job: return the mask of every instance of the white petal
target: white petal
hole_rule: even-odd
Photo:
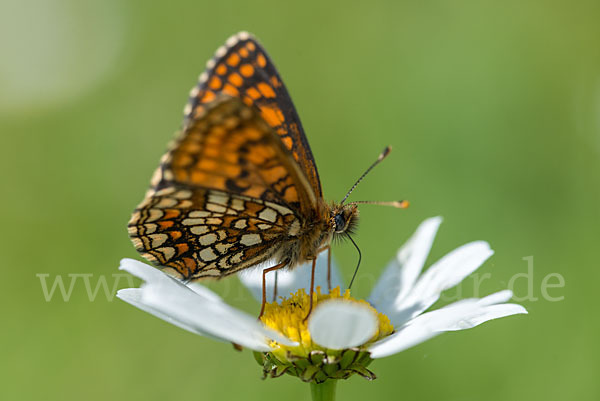
[[[450,331],[462,330],[472,328],[487,321],[504,317],[517,314],[528,314],[527,310],[522,306],[517,304],[496,304],[498,305],[485,306],[473,311],[470,315],[465,316],[454,324],[444,328],[441,330]]]
[[[148,265],[140,261],[128,258],[123,258],[120,262],[119,270],[124,270],[146,282],[150,282],[154,281],[158,282],[169,281],[175,282],[182,285],[184,285],[162,272],[158,269]]]
[[[291,270],[287,269],[277,270],[277,288],[278,296],[288,297],[290,293],[295,293],[299,288],[304,288],[307,293],[310,291],[310,284],[312,261],[298,266]],[[240,280],[251,292],[257,301],[262,302],[262,271],[277,264],[274,259],[253,268],[241,271],[238,275]],[[317,259],[317,264],[315,272],[315,288],[320,286],[322,292],[327,292],[328,287],[327,278],[327,252],[321,252]],[[342,284],[337,266],[332,256],[331,265],[331,279],[332,289],[338,286],[342,289],[346,287]],[[266,275],[266,285],[267,301],[272,302],[273,291],[276,274],[271,272]]]
[[[526,314],[527,312],[522,306],[514,304],[502,304],[490,305],[491,301],[505,299],[508,291],[502,291],[481,299],[467,299],[456,302],[434,311],[426,313],[413,319],[391,336],[372,345],[370,349],[372,358],[378,358],[397,353],[427,340],[446,331],[453,331],[466,329],[474,327],[486,321],[516,314]]]
[[[471,299],[470,302],[461,301],[451,308],[444,308],[418,316],[406,325],[390,336],[370,346],[371,358],[379,358],[391,355],[402,351],[427,340],[441,333],[441,329],[449,326],[460,319],[466,314],[473,310],[477,302]]]
[[[162,313],[147,305],[142,302],[142,295],[143,289],[139,288],[125,288],[127,289],[122,289],[117,292],[117,297],[130,304],[167,322],[192,333],[208,337],[214,340],[220,341],[224,341],[223,339],[215,337],[199,330],[196,328],[189,326]]]
[[[222,298],[211,290],[197,282],[186,283],[186,286],[196,293],[204,298],[209,301],[216,302],[224,302]]]
[[[479,299],[473,298],[457,301],[437,310],[421,315],[420,318],[425,319],[436,319],[442,315],[449,315],[458,316],[448,326],[438,325],[438,331],[453,331],[471,328],[490,320],[517,314],[527,314],[526,309],[520,305],[503,303],[509,300],[512,296],[512,291],[508,290],[503,290]],[[454,315],[457,310],[461,310],[462,316]],[[465,304],[467,309],[462,309]]]
[[[438,229],[442,221],[442,217],[434,217],[426,220],[420,225],[412,236],[401,248],[398,252],[396,258],[392,260],[383,273],[375,286],[369,298],[369,302],[379,311],[387,314],[394,304],[398,304],[410,291],[421,272],[432,245]]]
[[[265,327],[254,318],[229,306],[220,300],[216,301],[204,295],[200,295],[178,281],[150,266],[134,260],[127,259],[122,261],[121,268],[145,280],[145,284],[136,292],[121,292],[121,296],[130,303],[138,307],[178,326],[200,334],[205,334],[241,345],[257,351],[267,351],[271,349],[268,343],[268,338],[273,339],[283,344],[295,345],[295,343],[275,332]]]
[[[493,253],[486,241],[476,241],[464,245],[447,254],[429,268],[418,280],[407,297],[396,304],[394,309],[387,314],[394,326],[398,326],[423,312],[439,299],[441,292],[453,287],[481,266]]]
[[[355,302],[336,300],[332,300],[321,303],[312,313],[309,320],[308,327],[312,340],[316,343],[324,347],[331,349],[345,349],[362,345],[374,336],[378,327],[378,317],[370,308]]]
[[[201,298],[191,291],[184,293],[180,291],[174,292],[162,285],[147,284],[142,295],[142,301],[154,309],[186,325],[218,337],[258,351],[266,351],[270,350],[263,327],[254,319],[247,315],[228,307],[224,304],[201,302]]]
[[[497,292],[480,299],[478,301],[480,305],[490,305],[502,303],[506,302],[512,298],[513,294],[511,290],[503,290],[498,292]]]

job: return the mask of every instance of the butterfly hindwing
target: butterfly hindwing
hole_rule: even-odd
[[[159,190],[147,198],[135,211],[129,224],[129,233],[136,248],[146,259],[165,268],[174,275],[185,280],[193,280],[205,277],[222,277],[269,259],[278,248],[283,237],[294,233],[299,227],[298,219],[290,209],[271,202],[252,199],[219,191],[201,188],[191,189],[187,187],[171,186]]]

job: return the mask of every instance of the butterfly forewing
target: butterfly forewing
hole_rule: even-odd
[[[316,198],[304,173],[269,125],[265,123],[256,109],[246,105],[238,98],[227,97],[220,94],[210,103],[203,106],[204,114],[191,121],[164,157],[153,178],[152,186],[145,200],[137,208],[129,224],[129,232],[137,249],[150,261],[166,267],[184,279],[194,279],[209,276],[224,276],[268,259],[288,241],[297,235],[306,210],[316,207]]]
[[[203,113],[204,106],[212,101],[220,94],[224,94],[242,99],[246,105],[257,107],[263,120],[272,127],[294,160],[299,164],[310,184],[316,197],[320,198],[322,194],[321,186],[315,162],[298,116],[290,97],[273,63],[262,46],[248,33],[243,32],[231,37],[226,44],[217,50],[215,57],[207,63],[207,69],[200,77],[198,85],[192,90],[189,103],[186,109],[185,125],[194,124],[194,120]]]
[[[273,132],[252,107],[247,106],[238,99],[220,95],[210,104],[205,106],[205,115],[189,124],[174,147],[167,155],[161,167],[162,175],[158,187],[167,185],[171,182],[220,190],[259,199],[282,203],[299,212],[315,208],[316,198],[302,170],[290,157],[289,152]]]

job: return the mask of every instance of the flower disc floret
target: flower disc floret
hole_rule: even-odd
[[[306,319],[310,309],[310,295],[302,288],[288,298],[282,299],[280,303],[274,302],[267,304],[261,320],[266,326],[278,332],[299,345],[290,346],[273,341],[269,344],[273,347],[272,352],[256,353],[257,360],[263,367],[265,376],[277,377],[284,373],[292,374],[306,381],[313,381],[320,382],[330,378],[345,378],[353,374],[358,373],[369,379],[375,379],[374,374],[365,368],[372,361],[366,349],[369,345],[394,333],[394,328],[387,316],[378,312],[366,301],[353,298],[347,289],[343,294],[338,286],[327,293],[322,293],[318,286],[312,301],[313,314],[320,305],[332,301],[352,303],[356,307],[368,310],[376,317],[377,326],[373,335],[361,345],[346,349],[333,349],[325,347],[315,342],[309,329],[310,323],[310,317]]]

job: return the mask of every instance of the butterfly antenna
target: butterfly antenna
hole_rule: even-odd
[[[401,209],[405,209],[409,207],[410,203],[406,200],[402,200],[398,201],[355,201],[348,203],[351,204],[371,204],[376,205],[389,206]]]
[[[350,195],[358,185],[369,172],[378,164],[386,158],[391,151],[391,146],[387,146],[381,153],[378,157],[376,161],[365,171],[350,189],[340,203],[341,204],[343,205],[344,203]]]
[[[353,274],[352,278],[348,287],[350,290],[354,281],[361,263],[362,255],[360,250],[356,243],[353,239],[349,234],[346,234],[358,252],[359,258],[358,263]]]

